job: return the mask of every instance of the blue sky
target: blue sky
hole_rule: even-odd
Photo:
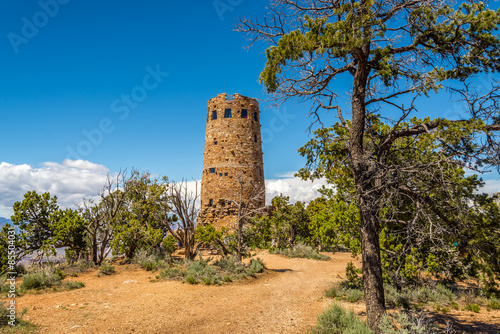
[[[18,164],[27,163],[35,166],[45,161],[63,161],[71,150],[79,152],[82,159],[105,165],[112,170],[135,167],[177,178],[201,176],[206,104],[209,99],[222,92],[237,93],[258,98],[265,98],[257,79],[265,61],[263,49],[243,50],[246,43],[243,35],[233,31],[234,19],[241,15],[263,12],[267,1],[245,1],[224,11],[215,9],[212,1],[185,1],[181,2],[161,1],[72,1],[60,6],[58,13],[25,44],[14,43],[18,50],[17,54],[7,35],[13,33],[22,36],[23,16],[32,22],[41,8],[37,1],[2,2],[0,22],[2,36],[0,66],[2,78],[0,85],[0,111],[2,115],[1,148],[3,161]],[[279,165],[266,160],[266,172],[271,176],[299,168],[301,164],[294,153],[306,138],[307,120],[301,110],[294,121],[287,124],[290,128],[271,139],[275,145],[267,145],[267,156],[277,153]],[[131,94],[135,86],[141,85],[148,66],[169,74],[157,88],[147,92],[147,97],[131,110],[126,119],[121,119],[122,114],[113,112],[112,103],[124,95]],[[104,135],[102,140],[94,134],[94,144],[90,149],[80,141],[87,140],[83,132],[92,133],[103,119],[111,119],[113,131]],[[266,103],[261,103],[263,128],[274,115],[266,110]]]
[[[206,106],[209,99],[223,92],[240,94],[260,99],[267,99],[257,77],[265,64],[264,45],[259,45],[247,51],[247,42],[242,34],[233,31],[235,19],[241,16],[262,16],[268,1],[259,0],[137,1],[26,0],[0,2],[0,161],[15,167],[25,165],[23,172],[15,172],[8,178],[42,175],[31,172],[51,168],[58,171],[62,179],[64,167],[64,159],[85,159],[89,164],[76,166],[84,171],[86,167],[101,174],[107,171],[136,168],[167,176],[172,179],[191,178],[200,179],[203,160]],[[307,130],[311,120],[306,117],[310,106],[288,103],[278,110],[261,101],[265,175],[267,179],[284,178],[303,166],[305,161],[296,152],[309,138]],[[134,95],[141,100],[127,106],[126,95]],[[441,105],[438,110],[453,113],[453,106]],[[27,184],[25,188],[13,182],[11,186],[24,191],[35,183]],[[332,116],[324,116],[326,124],[336,121]],[[351,88],[340,84],[341,94]],[[51,178],[44,176],[49,186]],[[487,178],[498,180],[496,175]]]

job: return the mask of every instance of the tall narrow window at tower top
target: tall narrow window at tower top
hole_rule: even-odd
[[[212,112],[212,120],[216,120],[217,118],[217,111],[215,110],[213,111]]]
[[[258,121],[258,119],[257,112],[254,112],[254,121]]]
[[[231,110],[232,109],[225,109],[224,119],[225,118],[230,118],[232,117]]]
[[[247,109],[242,109],[241,112],[241,118],[245,118],[245,120],[248,116],[247,115]]]

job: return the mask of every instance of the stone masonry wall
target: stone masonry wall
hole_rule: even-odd
[[[234,202],[240,200],[241,190],[239,179],[245,184],[243,191],[243,201],[247,201],[255,194],[254,185],[263,190],[265,186],[264,178],[260,124],[260,114],[258,102],[254,99],[239,95],[229,96],[224,93],[208,101],[207,120],[201,192],[201,210],[199,220],[204,223],[212,223],[216,228],[227,227],[234,227],[237,220],[237,208]],[[265,197],[263,193],[252,205],[258,207],[265,207]]]

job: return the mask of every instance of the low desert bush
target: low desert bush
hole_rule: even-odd
[[[444,331],[432,322],[432,320],[428,318],[424,312],[416,313],[407,311],[398,313],[386,314],[383,316],[378,326],[380,334],[428,334],[449,333],[447,334],[456,333],[448,326]]]
[[[85,287],[85,285],[83,282],[75,281],[66,281],[61,284],[62,288],[66,290],[73,290]]]
[[[336,285],[333,286],[325,291],[325,293],[326,297],[334,299],[335,298],[338,296],[338,289]]]
[[[247,275],[251,276],[255,274],[255,273],[259,273],[263,271],[265,268],[265,266],[263,262],[260,258],[255,258],[257,259],[251,259],[249,265],[245,270]]]
[[[44,269],[27,274],[23,277],[23,281],[20,288],[23,290],[39,289],[49,288],[54,286],[60,284],[61,278],[57,275],[49,268],[42,268]]]
[[[197,284],[198,282],[197,278],[192,274],[191,274],[187,276],[186,275],[185,281],[189,283],[190,284]]]
[[[328,309],[318,316],[316,327],[312,328],[312,333],[317,334],[371,334],[373,333],[364,322],[351,311],[346,310],[341,306],[337,304],[332,304]]]
[[[494,299],[489,300],[488,305],[487,304],[488,309],[491,309],[496,310],[500,309],[500,301],[498,299],[492,298]]]
[[[318,251],[309,246],[302,244],[298,244],[292,248],[279,249],[275,249],[272,253],[280,254],[286,256],[290,258],[304,258],[327,261],[331,259],[329,256],[318,253]]]
[[[111,264],[107,262],[103,262],[99,268],[99,273],[106,275],[110,275],[115,273],[115,267],[111,265]]]
[[[362,299],[364,296],[364,292],[358,289],[347,289],[345,293],[345,300],[351,303],[355,303]]]
[[[170,263],[168,267],[161,269],[159,276],[162,279],[179,279],[192,284],[202,283],[207,285],[229,283],[236,279],[245,279],[263,271],[265,266],[261,259],[251,259],[248,266],[241,262],[234,256],[226,256],[211,264],[212,258],[205,259],[200,258],[195,261],[184,260],[184,261]]]
[[[21,291],[36,290],[40,290],[49,288],[53,288],[55,290],[72,290],[84,287],[84,283],[75,281],[62,281],[65,276],[59,269],[55,270],[49,266],[35,270],[34,270],[24,276],[22,283],[20,287]]]
[[[137,251],[132,260],[132,262],[138,264],[143,270],[155,272],[160,269],[168,267],[170,262],[173,262],[169,255],[165,256],[159,253],[154,251],[152,252],[145,249],[141,249]]]
[[[385,298],[387,306],[394,307],[401,307],[405,309],[410,309],[410,301],[411,297],[408,293],[408,291],[403,289],[399,290],[394,287],[395,286],[389,285],[384,285],[385,294]]]
[[[466,307],[465,305],[464,310],[473,311],[471,312],[479,313],[481,308],[480,309],[480,305],[476,304],[466,304]]]

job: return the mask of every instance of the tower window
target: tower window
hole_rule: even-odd
[[[215,168],[210,168],[210,173],[215,173]]]
[[[247,116],[248,112],[247,114],[247,109],[242,109],[241,112],[241,118],[247,118],[248,114]]]
[[[224,119],[225,118],[231,118],[232,116],[231,109],[225,109]]]
[[[219,143],[216,141],[214,141],[214,145],[217,145]]]
[[[212,120],[216,120],[217,118],[217,111],[215,110],[213,111],[212,112]]]
[[[257,112],[254,112],[254,121],[258,121],[258,119]]]
[[[213,199],[209,199],[209,205],[210,207],[213,206]]]
[[[224,173],[224,176],[228,176],[228,173]]]
[[[219,176],[222,176],[223,174],[224,173],[219,173]]]
[[[257,135],[254,135],[254,142],[257,142]]]

